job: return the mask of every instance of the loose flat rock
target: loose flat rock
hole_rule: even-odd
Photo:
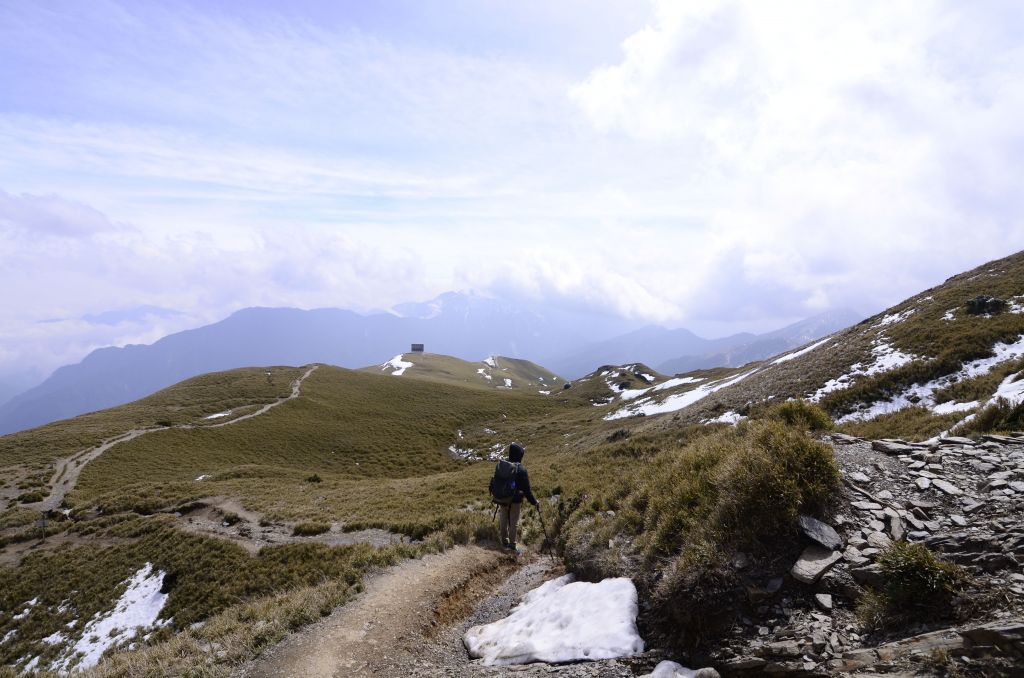
[[[792,568],[790,574],[796,580],[806,584],[814,584],[842,558],[841,553],[818,545],[807,546]]]
[[[843,541],[839,534],[829,525],[811,516],[801,515],[798,519],[799,526],[805,535],[810,539],[820,545],[830,550],[840,550],[843,545]]]
[[[932,480],[933,485],[945,493],[951,495],[956,495],[963,494],[961,490],[947,481],[940,478],[937,478]]]
[[[872,442],[872,448],[877,451],[890,455],[898,455],[909,454],[918,449],[901,441],[889,440],[877,440]]]

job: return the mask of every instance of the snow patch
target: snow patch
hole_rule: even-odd
[[[209,479],[211,476],[208,474],[203,474],[195,478],[195,481],[201,481]]]
[[[993,399],[999,398],[1003,398],[1010,402],[1012,405],[1016,405],[1024,401],[1024,371],[1011,375],[1004,379],[993,396]]]
[[[849,372],[828,381],[813,394],[807,396],[810,402],[817,403],[827,394],[849,387],[857,376],[870,376],[897,368],[918,358],[914,355],[901,352],[886,342],[882,336],[872,341],[872,347],[871,351],[874,358],[873,362],[866,367],[859,362],[852,365]]]
[[[497,368],[497,365],[495,360],[493,356],[491,356],[484,360],[483,362],[492,368]]]
[[[831,337],[829,337],[813,344],[793,353],[785,355],[773,361],[772,364],[775,365],[790,361],[811,351],[828,342]]]
[[[389,369],[393,369],[392,376],[401,376],[406,369],[413,366],[413,362],[403,361],[404,354],[399,354],[387,362],[382,364],[381,368],[385,370]]]
[[[951,321],[955,319],[955,309],[951,309],[946,311],[944,315],[942,316],[942,320],[947,321]]]
[[[698,670],[692,670],[672,661],[662,660],[655,668],[652,673],[641,676],[638,678],[695,678],[698,674]]]
[[[229,416],[232,414],[232,409],[227,411],[213,414],[204,417],[205,420],[209,420],[221,418]]]
[[[551,391],[547,390],[539,390],[538,393],[544,395],[550,395]]]
[[[553,663],[586,660],[599,660],[633,655],[643,652],[644,644],[638,633],[635,622],[638,609],[637,591],[632,581],[626,578],[606,579],[598,583],[576,582],[571,574],[547,582],[529,592],[507,618],[490,624],[470,628],[463,638],[471,657],[483,658],[485,665],[528,663],[538,661]]]
[[[18,614],[13,616],[12,619],[16,621],[20,620],[26,617],[31,612],[31,608],[35,607],[38,603],[38,597],[36,597],[26,603],[26,607]]]
[[[653,401],[650,397],[643,398],[604,417],[605,421],[640,415],[647,416],[677,411],[690,405],[717,391],[732,385],[755,373],[757,368],[728,379],[699,386],[689,391],[670,395],[660,402]],[[667,381],[649,390],[654,391],[663,390],[667,385],[674,381],[679,385],[704,380],[699,378],[685,377]]]
[[[479,374],[484,378],[488,380],[492,380],[492,374],[491,376],[488,372],[487,374],[486,368],[481,368],[477,369],[477,371],[478,375]]]
[[[503,380],[506,388],[512,388],[512,380],[509,378],[504,378]]]
[[[747,418],[734,411],[728,411],[715,418],[701,421],[702,423],[709,424],[719,423],[736,424],[740,421]]]
[[[0,645],[7,643],[10,640],[17,634],[17,630],[11,630],[2,637],[4,638],[0,638]]]
[[[885,315],[873,328],[883,327],[892,324],[904,321],[911,315],[915,313],[916,309],[910,309],[898,313]]]
[[[138,631],[154,626],[166,626],[171,620],[156,621],[169,595],[160,592],[164,576],[163,572],[154,570],[150,563],[146,563],[127,583],[127,587],[111,612],[97,614],[84,628],[81,638],[53,668],[64,673],[73,665],[75,669],[89,668],[97,664],[104,651],[115,645],[128,640]],[[82,659],[76,664],[72,664],[75,657],[80,654]]]
[[[927,407],[937,413],[964,411],[979,406],[978,402],[935,404],[934,393],[958,381],[969,379],[987,374],[1000,363],[1024,357],[1024,334],[1015,342],[1011,344],[999,342],[992,347],[993,356],[964,363],[958,372],[938,378],[922,385],[914,385],[902,393],[888,400],[875,402],[869,406],[841,417],[837,423],[860,420],[867,420],[916,405]],[[1015,388],[1024,387],[1010,382],[1008,377],[1000,386],[993,398],[998,397],[1001,389],[1013,395]]]

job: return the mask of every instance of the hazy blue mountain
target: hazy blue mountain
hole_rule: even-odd
[[[0,435],[138,399],[181,380],[208,372],[255,365],[297,365],[320,362],[355,368],[383,362],[397,354],[408,351],[411,343],[424,343],[428,351],[476,361],[493,354],[533,359],[632,329],[635,324],[597,314],[541,306],[519,305],[470,294],[448,293],[424,304],[402,304],[392,313],[363,314],[337,309],[252,308],[239,311],[222,321],[199,328],[169,335],[150,345],[133,345],[95,350],[78,364],[61,367],[42,383],[0,405]]]
[[[602,365],[620,365],[633,362],[641,362],[647,365],[655,366],[682,355],[703,355],[723,351],[729,348],[747,343],[755,339],[755,334],[743,333],[719,339],[705,339],[686,329],[668,329],[658,326],[650,325],[628,333],[602,341],[590,343],[569,353],[538,362],[556,373],[571,379],[582,376]]]
[[[734,367],[760,360],[782,353],[855,324],[863,317],[854,311],[842,309],[822,313],[774,331],[759,335],[747,335],[748,339],[717,350],[701,353],[688,352],[684,355],[658,363],[654,363],[655,369],[667,375],[714,367]]]
[[[0,435],[136,400],[179,381],[204,373],[252,365],[299,365],[318,361],[352,368],[378,364],[409,350],[411,343],[425,343],[427,351],[477,361],[491,354],[527,358],[567,378],[576,378],[601,365],[641,362],[672,372],[674,362],[695,360],[703,366],[732,364],[748,355],[767,357],[833,331],[837,320],[817,317],[766,335],[739,334],[721,339],[704,339],[684,329],[671,330],[653,326],[637,328],[635,323],[583,310],[505,301],[464,293],[446,293],[428,302],[400,304],[391,311],[365,314],[339,309],[247,308],[217,323],[166,336],[153,344],[97,349],[77,364],[61,367],[43,382],[0,405]]]

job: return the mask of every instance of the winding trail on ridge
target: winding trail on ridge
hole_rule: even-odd
[[[221,423],[198,426],[194,424],[182,424],[170,427],[157,427],[142,429],[134,429],[104,441],[100,445],[75,454],[58,462],[50,483],[52,489],[46,498],[34,504],[25,504],[26,508],[42,511],[56,510],[62,503],[67,493],[74,489],[78,481],[82,468],[116,445],[130,441],[143,435],[159,431],[178,429],[209,428],[218,428],[235,424],[265,414],[273,408],[300,396],[302,383],[319,367],[314,364],[302,375],[292,382],[291,394],[264,405],[256,411]]]

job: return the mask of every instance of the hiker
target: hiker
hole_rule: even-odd
[[[503,547],[514,551],[516,547],[516,534],[522,502],[524,498],[535,507],[539,505],[531,490],[527,469],[521,464],[524,454],[524,448],[516,442],[509,445],[508,460],[499,460],[490,485],[492,500],[497,506],[497,510],[500,514],[499,525],[499,536]]]

